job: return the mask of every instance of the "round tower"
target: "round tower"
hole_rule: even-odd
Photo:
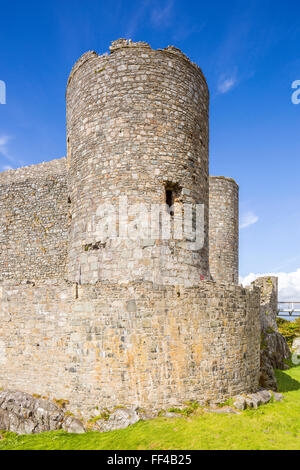
[[[210,273],[214,281],[234,284],[238,284],[239,274],[238,270],[239,258],[239,187],[233,179],[224,177],[210,176],[209,179],[209,257]]]
[[[93,283],[99,281],[125,282],[139,279],[162,284],[183,284],[187,286],[197,285],[201,279],[208,279],[208,212],[209,92],[202,71],[179,50],[171,46],[162,50],[153,50],[147,43],[119,40],[112,43],[109,55],[100,56],[94,52],[85,53],[72,69],[67,86],[67,137],[70,192],[69,196],[71,221],[68,271],[70,280],[81,283]],[[202,227],[202,233],[194,237],[198,221]]]

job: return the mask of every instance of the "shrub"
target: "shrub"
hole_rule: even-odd
[[[289,346],[291,347],[294,339],[299,336],[300,336],[300,318],[297,318],[297,319],[293,321],[289,321],[281,318],[277,318],[277,323],[279,332],[285,337]]]

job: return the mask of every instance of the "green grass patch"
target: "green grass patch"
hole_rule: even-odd
[[[68,434],[62,431],[25,436],[18,436],[12,433],[3,433],[0,442],[0,450],[21,450],[25,449],[40,450],[140,450],[145,449],[156,450],[231,449],[276,450],[300,449],[300,365],[287,371],[276,371],[280,391],[285,393],[283,403],[273,402],[261,407],[257,410],[248,410],[239,415],[205,413],[193,403],[188,406],[195,408],[194,413],[182,418],[168,418],[160,417],[156,419],[138,423],[126,429],[105,433],[91,432],[81,435]]]

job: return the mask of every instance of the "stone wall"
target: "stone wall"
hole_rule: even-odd
[[[0,173],[0,280],[11,278],[21,280],[31,280],[51,278],[63,278],[65,274],[68,236],[68,194],[66,170],[66,158]]]
[[[239,280],[239,187],[233,179],[223,177],[209,176],[209,259],[210,273],[214,281],[238,284]]]
[[[197,285],[202,278],[208,279],[208,145],[209,92],[202,71],[177,49],[171,46],[163,50],[154,50],[145,42],[133,43],[120,39],[112,44],[109,55],[100,56],[95,52],[86,52],[74,66],[69,77],[66,97],[67,105],[67,123],[68,161],[71,185],[71,207],[72,215],[69,260],[69,280],[84,283],[110,280],[118,282],[141,279],[161,284],[182,284],[186,286]],[[97,210],[106,203],[111,204],[119,217],[119,196],[127,196],[129,209],[134,209],[133,205],[141,203],[149,210],[151,204],[166,204],[166,190],[172,191],[174,202],[181,207],[185,203],[204,204],[204,241],[200,248],[191,249],[188,238],[164,240],[153,237],[149,230],[137,239],[120,234],[104,236],[98,233],[96,226],[103,227],[103,221]],[[134,214],[128,214],[129,221],[134,225]],[[167,206],[161,216],[166,220]],[[121,218],[125,211],[121,208]]]
[[[255,391],[258,383],[260,330],[258,313],[259,299],[259,289],[251,290],[232,285],[227,287],[204,281],[199,288],[160,287],[147,283],[132,283],[125,285],[99,283],[93,286],[82,286],[54,281],[33,284],[1,282],[0,298],[0,387],[38,394],[52,398],[69,400],[72,405],[72,411],[88,414],[97,406],[110,408],[116,405],[135,405],[150,409],[179,405],[189,400],[196,400],[200,402],[226,400],[229,396],[244,392]]]

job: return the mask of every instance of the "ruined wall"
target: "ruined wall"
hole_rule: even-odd
[[[73,413],[80,410],[86,415],[98,406],[111,408],[117,405],[136,405],[144,408],[159,409],[182,404],[189,400],[216,402],[242,392],[254,391],[258,385],[260,328],[259,321],[259,290],[255,288],[251,290],[232,285],[227,287],[204,281],[199,288],[158,287],[149,283],[131,283],[127,285],[99,283],[93,286],[82,286],[54,281],[34,285],[11,283],[7,281],[0,284],[0,387],[28,392],[71,401]]]
[[[267,330],[278,331],[276,320],[278,313],[278,278],[274,276],[266,276],[257,279],[251,284],[260,289],[261,293],[260,308],[260,320],[262,329]]]
[[[69,280],[85,283],[109,280],[120,282],[141,279],[167,284],[197,285],[202,278],[208,278],[208,137],[209,93],[205,79],[200,69],[178,50],[172,47],[162,50],[153,50],[147,43],[128,43],[125,39],[113,43],[110,55],[99,56],[95,51],[84,54],[74,66],[69,78],[66,97],[67,103],[67,123],[68,161],[72,191],[71,198],[72,217],[69,259]],[[142,237],[126,239],[121,234],[101,236],[95,227],[103,227],[103,220],[97,213],[99,206],[108,203],[118,210],[119,206],[119,196],[128,196],[128,207],[142,202],[148,210],[151,204],[165,204],[167,187],[173,191],[174,201],[181,206],[185,203],[204,204],[204,242],[200,249],[190,249],[188,237],[178,240],[159,240],[148,231]],[[135,216],[128,214],[128,220],[132,222]]]
[[[0,279],[7,279],[12,278],[18,280],[28,279],[63,278],[65,274],[68,236],[68,195],[66,169],[66,158],[0,173]]]
[[[237,284],[239,280],[239,187],[233,179],[224,177],[210,176],[209,179],[209,259],[210,273],[214,281],[219,282],[233,283]]]
[[[291,357],[291,353],[289,347],[285,338],[278,332],[278,328],[276,320],[278,312],[278,278],[274,276],[264,276],[256,279],[251,285],[255,288],[259,288],[260,292],[260,315],[261,337],[260,359],[261,367],[260,378],[259,382],[262,387],[273,390],[277,390],[277,381],[275,373],[275,369],[285,370],[289,368],[287,364]]]

